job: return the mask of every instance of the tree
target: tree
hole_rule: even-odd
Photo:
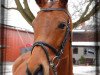
[[[85,60],[84,56],[81,56],[79,60],[80,62],[80,64],[85,64]]]
[[[98,13],[99,10],[100,12],[100,1],[98,0],[98,2],[97,2],[94,0],[84,0],[84,1],[79,0],[80,2],[78,3],[80,4],[76,6],[73,2],[73,5],[72,5],[74,9],[74,13],[73,11],[72,16],[78,17],[74,15],[76,15],[78,12],[79,16],[78,14],[79,18],[77,19],[78,20],[73,23],[73,28],[79,27],[78,26],[82,23],[83,23],[88,20],[89,20],[91,16],[96,15],[94,14]],[[33,14],[30,9],[30,8],[28,4],[28,0],[23,0],[23,2],[24,8],[23,8],[21,3],[20,0],[15,0],[15,2],[17,6],[17,8],[8,8],[3,5],[1,6],[4,7],[4,8],[10,10],[8,9],[13,9],[18,10],[27,22],[31,25],[33,24],[31,24],[34,18],[35,18]],[[84,8],[86,9],[82,10],[84,5],[86,7]],[[79,7],[81,8],[78,8]]]
[[[79,19],[73,23],[73,27],[76,28],[78,26],[80,26],[78,25],[88,20],[93,16],[98,13],[99,10],[100,12],[100,2],[96,2],[95,0],[84,0],[83,2],[81,1],[79,2],[79,6],[77,5],[76,7],[73,2],[73,7],[75,10],[73,14],[74,14],[74,15],[78,13],[79,15],[78,14],[79,18]],[[82,10],[85,6],[85,8],[82,12]],[[79,7],[81,8],[78,8]]]

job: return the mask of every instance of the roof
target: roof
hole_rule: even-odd
[[[24,28],[17,27],[8,25],[2,24],[0,24],[0,25],[3,25],[3,28],[6,29],[18,30],[19,31],[28,32],[33,34],[33,32],[28,30]],[[1,29],[1,26],[0,27]]]
[[[100,32],[98,32],[91,30],[87,30],[89,31],[73,31],[73,40],[71,41],[76,42],[100,42]]]

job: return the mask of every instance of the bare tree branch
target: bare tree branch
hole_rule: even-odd
[[[25,11],[29,17],[33,20],[35,18],[28,5],[28,4],[27,0],[23,0],[25,1],[23,2],[25,7]]]
[[[9,8],[3,5],[0,6],[3,7],[5,9],[10,10],[14,9],[15,10],[19,10],[17,8],[11,7]]]
[[[32,26],[32,22],[34,20],[30,18],[25,11],[22,6],[19,0],[15,0],[15,2],[17,6],[18,10],[27,22]]]
[[[78,25],[90,19],[90,17],[97,13],[100,9],[100,2],[97,2],[90,12],[85,16],[79,19],[77,22],[73,23],[73,28],[76,28],[78,26],[80,26]]]
[[[84,17],[87,13],[89,9],[90,4],[91,6],[92,1],[90,1],[85,10],[81,16],[80,19]]]
[[[32,22],[35,17],[34,16],[32,12],[30,11],[27,0],[24,0],[24,3],[25,9],[23,8],[19,0],[15,0],[15,2],[17,6],[17,8],[11,7],[9,8],[3,5],[0,6],[3,7],[5,9],[10,10],[15,9],[13,10],[18,10],[27,22],[31,25],[32,25]]]

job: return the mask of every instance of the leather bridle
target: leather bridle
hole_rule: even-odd
[[[43,49],[45,53],[50,67],[51,67],[54,74],[55,75],[57,75],[57,70],[56,69],[57,67],[62,54],[63,54],[65,46],[68,40],[69,37],[70,39],[70,43],[71,41],[71,33],[70,24],[70,20],[69,18],[68,23],[66,26],[66,30],[64,40],[62,42],[60,47],[59,48],[59,49],[54,48],[54,47],[49,44],[46,43],[42,41],[35,42],[32,47],[31,54],[35,46],[39,46]],[[63,11],[69,16],[68,12],[66,10],[62,8],[44,8],[40,10],[46,12],[51,11]],[[50,58],[50,56],[46,47],[48,47],[51,51],[52,49],[52,51],[55,55],[55,56],[52,61]],[[27,65],[27,70],[26,71],[27,75],[32,75],[28,67],[28,62]],[[56,65],[55,62],[53,61],[58,60],[58,62]]]

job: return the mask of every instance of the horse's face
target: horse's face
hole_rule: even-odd
[[[35,42],[38,41],[42,41],[47,43],[50,44],[56,48],[60,48],[59,47],[62,42],[62,41],[64,38],[65,33],[66,29],[67,26],[66,26],[68,23],[68,18],[69,18],[64,11],[50,11],[44,12],[46,11],[42,11],[40,12],[39,12],[37,17],[36,18],[33,22],[34,32],[34,38]]]
[[[36,42],[41,41],[51,45],[57,49],[58,49],[64,39],[65,34],[67,26],[69,19],[68,13],[67,15],[64,11],[59,11],[55,10],[53,11],[40,11],[35,19],[32,24],[33,24],[34,30],[34,42]],[[45,53],[41,47],[42,46],[35,46],[32,52],[32,54],[28,61],[28,67],[31,72],[33,75],[48,75],[50,74],[49,69],[49,64]],[[37,4],[42,8],[62,8],[66,9],[65,7],[67,3],[67,0],[62,0],[49,3],[45,0],[36,0]],[[54,53],[48,48],[46,47],[50,56],[51,60],[54,57]],[[41,73],[39,74],[39,70],[40,71],[40,73],[42,70],[43,74]],[[42,68],[39,67],[41,66]]]
[[[38,41],[42,41],[52,45],[56,48],[58,48],[62,42],[62,41],[64,38],[65,33],[66,29],[66,25],[68,24],[69,16],[70,15],[68,15],[63,11],[58,11],[54,10],[56,11],[46,11],[46,12],[44,11],[40,11],[37,16],[33,22],[34,32],[34,38],[35,42]],[[58,0],[56,1],[54,0],[55,2],[48,3],[47,0],[42,0],[39,2],[38,2],[39,0],[36,0],[37,4],[42,8],[63,8],[68,9],[66,8],[65,8],[67,1],[68,0]],[[44,3],[45,1],[45,5]]]

